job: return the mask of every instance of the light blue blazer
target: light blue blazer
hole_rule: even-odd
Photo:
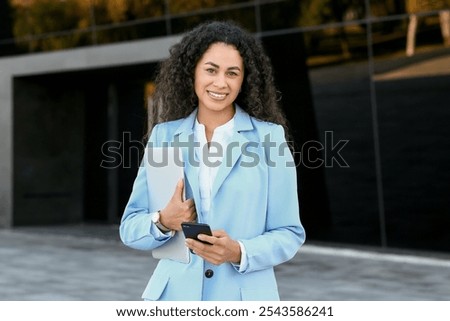
[[[245,246],[248,265],[244,271],[239,271],[239,266],[226,263],[216,266],[191,253],[190,263],[186,264],[166,259],[160,260],[142,296],[145,300],[235,300],[280,300],[274,270],[275,266],[292,258],[305,240],[305,233],[299,218],[296,171],[292,156],[286,143],[282,126],[257,120],[236,106],[234,132],[227,150],[212,187],[211,206],[207,217],[203,217],[201,212],[198,174],[199,168],[185,161],[185,175],[186,197],[194,199],[198,216],[198,221],[210,224],[212,229],[224,229],[232,239],[239,240]],[[156,231],[149,212],[145,167],[140,166],[130,197],[122,218],[120,228],[121,239],[126,246],[142,250],[151,250],[162,245],[169,240],[170,236],[157,237]],[[160,146],[164,143],[176,141],[185,142],[192,141],[194,123],[197,110],[184,119],[159,124],[154,127],[149,142],[155,146]],[[189,148],[185,147],[182,152],[184,161],[189,159]],[[209,277],[204,274],[206,270],[211,270],[213,275],[207,273]]]

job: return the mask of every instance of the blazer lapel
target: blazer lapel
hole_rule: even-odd
[[[194,110],[180,125],[174,135],[174,144],[178,143],[181,148],[184,163],[185,181],[185,189],[186,197],[192,196],[196,204],[200,204],[200,193],[198,177],[199,177],[199,165],[194,162],[196,162],[195,158],[193,125],[197,114],[197,110]],[[198,207],[197,213],[201,212]]]
[[[242,132],[254,129],[249,115],[236,105],[236,112],[235,119],[234,130],[233,134],[224,150],[224,155],[216,177],[213,184],[211,194],[211,200],[213,200],[218,191],[227,177],[230,173],[241,156],[245,146],[249,141]]]

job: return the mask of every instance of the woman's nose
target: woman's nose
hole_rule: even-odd
[[[218,74],[215,79],[213,85],[219,88],[221,88],[226,87],[226,83],[225,76],[220,74]]]

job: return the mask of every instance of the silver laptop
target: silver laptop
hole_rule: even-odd
[[[144,158],[146,170],[148,190],[149,208],[150,213],[163,209],[167,204],[171,198],[175,190],[176,185],[180,178],[184,178],[184,171],[181,150],[175,147],[147,147],[145,153]],[[188,249],[185,245],[185,239],[184,235],[181,231],[177,231],[172,238],[163,245],[157,248],[152,251],[152,257],[159,259],[169,259],[184,263],[189,263],[190,259],[190,254]]]

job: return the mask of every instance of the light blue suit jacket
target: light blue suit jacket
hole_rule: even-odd
[[[210,224],[212,229],[224,229],[232,239],[239,240],[245,246],[248,263],[247,267],[243,272],[229,262],[216,266],[207,262],[195,255],[191,255],[190,264],[185,264],[166,259],[160,260],[143,294],[144,299],[155,300],[280,300],[273,268],[277,265],[291,259],[305,240],[305,233],[299,218],[296,171],[292,156],[286,143],[282,126],[257,120],[236,106],[234,133],[227,148],[223,148],[225,154],[212,188],[210,211],[207,218],[201,214],[198,173],[199,167],[185,162],[186,197],[195,199],[198,221]],[[140,166],[129,201],[125,209],[120,226],[120,236],[125,245],[142,250],[151,250],[162,245],[169,240],[170,236],[156,237],[155,227],[151,220],[148,201],[145,167]],[[154,127],[149,142],[155,146],[174,141],[187,142],[193,140],[193,130],[196,110],[191,115],[184,119],[159,124]],[[188,153],[193,150],[185,146],[182,153],[185,161],[194,157]],[[213,276],[209,278],[204,275],[207,269],[213,270]]]

